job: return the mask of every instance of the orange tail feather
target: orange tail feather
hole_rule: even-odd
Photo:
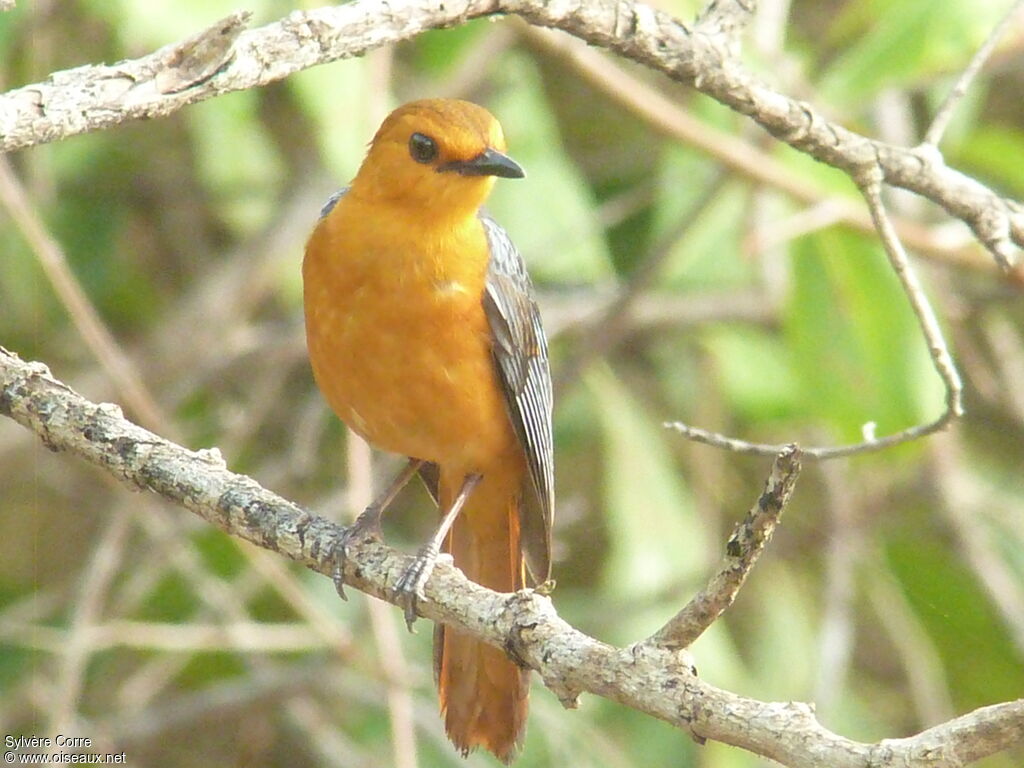
[[[527,718],[529,673],[512,662],[501,650],[487,645],[451,628],[438,625],[435,631],[435,672],[438,684],[440,705],[449,738],[464,755],[477,747],[484,747],[507,765],[513,760],[521,748]],[[523,587],[523,561],[520,549],[517,483],[506,483],[486,475],[452,529],[447,544],[456,566],[471,580],[496,591],[510,592]],[[456,485],[442,474],[440,500],[443,505],[450,503]]]

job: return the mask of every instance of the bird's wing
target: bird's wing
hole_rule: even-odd
[[[323,219],[329,214],[344,195],[348,192],[349,188],[346,186],[333,193],[322,206],[319,215],[319,219]]]
[[[489,267],[483,304],[493,339],[493,355],[506,404],[518,437],[525,451],[530,477],[520,508],[521,539],[528,569],[535,583],[542,583],[550,577],[550,555],[554,500],[552,417],[552,389],[546,341],[538,308],[533,298],[533,289],[522,258],[505,231],[491,217],[481,214],[490,250]]]

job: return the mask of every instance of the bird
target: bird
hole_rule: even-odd
[[[508,592],[549,583],[554,495],[551,381],[546,337],[525,262],[506,231],[482,208],[497,178],[524,178],[524,169],[509,156],[500,122],[482,106],[456,99],[422,99],[398,107],[381,123],[351,184],[328,200],[306,246],[302,267],[304,312],[308,353],[316,383],[334,413],[374,448],[409,458],[402,471],[337,540],[335,579],[341,593],[341,573],[348,546],[361,537],[380,537],[381,514],[406,483],[419,474],[437,502],[441,523],[396,582],[395,595],[411,631],[424,588],[440,552],[447,553],[468,578],[495,591]],[[437,625],[434,634],[434,668],[440,708],[448,737],[463,756],[481,746],[508,765],[521,750],[527,720],[529,673],[501,651],[451,627]]]

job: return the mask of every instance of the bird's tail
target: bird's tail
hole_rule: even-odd
[[[441,710],[449,738],[464,755],[481,745],[507,765],[514,759],[522,744],[528,709],[529,671],[516,666],[501,650],[480,642],[456,630],[439,624],[435,630],[434,662]],[[516,482],[503,482],[504,478],[485,475],[480,484],[469,497],[446,542],[446,550],[452,554],[455,564],[471,580],[496,591],[510,592],[522,588],[524,575],[520,541],[518,508],[519,490]],[[462,478],[448,477],[442,472],[439,499],[442,509],[447,508],[458,491]]]

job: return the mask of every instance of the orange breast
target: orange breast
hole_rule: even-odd
[[[477,218],[448,223],[407,221],[399,213],[368,206],[349,195],[321,222],[308,243],[303,268],[307,341],[314,375],[330,406],[350,427],[378,448],[444,464],[463,472],[481,471],[515,448],[515,438],[497,382],[490,351],[490,336],[482,305],[488,258],[486,236]]]

